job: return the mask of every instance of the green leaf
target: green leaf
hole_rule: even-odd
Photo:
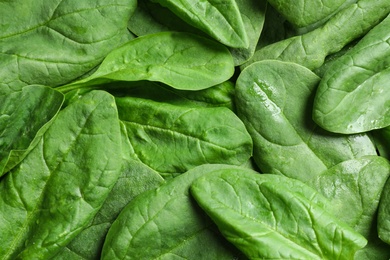
[[[310,26],[313,27],[323,22],[329,18],[340,10],[351,4],[356,2],[356,0],[325,0],[321,1],[301,0],[296,1],[276,0],[269,0],[269,3],[280,13],[293,25],[298,28],[306,27]]]
[[[0,248],[0,258],[5,259],[46,259],[56,254],[59,250],[73,239],[82,229],[88,225],[100,208],[120,175],[121,163],[121,142],[118,118],[114,100],[112,96],[102,91],[94,91],[87,94],[61,111],[34,148],[19,165],[6,175],[0,183],[0,240],[3,244]]]
[[[122,167],[121,175],[101,208],[90,225],[86,228],[74,239],[65,247],[64,247],[60,253],[56,255],[54,259],[74,259],[73,255],[77,255],[82,259],[88,259],[90,260],[99,259],[105,237],[112,223],[126,205],[138,195],[148,190],[156,188],[163,183],[162,177],[156,172],[141,163],[131,159],[125,161]]]
[[[234,0],[206,0],[201,2],[192,0],[175,1],[173,0],[152,0],[153,2],[161,4],[163,6],[168,8],[179,17],[189,24],[203,31],[222,43],[228,46],[238,48],[248,48],[248,41],[246,32],[238,6]]]
[[[16,92],[0,96],[0,176],[11,169],[22,160],[33,146],[32,142],[36,135],[42,135],[46,128],[40,129],[46,124],[57,114],[63,102],[64,98],[62,94],[57,91],[47,87],[35,85],[36,86],[27,86]]]
[[[322,26],[305,34],[289,38],[285,40],[274,43],[258,50],[250,60],[241,67],[243,68],[256,61],[274,59],[297,63],[312,70],[319,68],[324,63],[325,57],[332,53],[336,53],[353,40],[362,36],[387,16],[390,11],[390,6],[387,0],[358,0],[357,4],[353,4],[342,10],[335,15]]]
[[[191,193],[199,204],[217,225],[223,235],[251,259],[351,259],[356,251],[364,246],[367,242],[363,237],[333,215],[329,213],[330,203],[312,188],[299,181],[279,175],[254,173],[228,169],[210,173],[194,181],[191,187]]]
[[[386,158],[386,159],[390,160],[390,127],[384,127],[386,128],[379,129],[371,132],[374,139],[374,142],[378,151],[379,155]]]
[[[382,193],[379,205],[378,214],[378,225],[377,223],[379,238],[384,242],[390,245],[390,178],[389,178],[386,183]]]
[[[139,1],[136,9],[134,13],[131,17],[128,23],[128,29],[136,35],[141,36],[167,31],[171,31],[186,32],[196,34],[200,36],[207,37],[207,34],[196,28],[190,25],[184,21],[176,15],[170,10],[160,5],[160,4],[149,1]]]
[[[387,180],[390,174],[390,164],[388,160],[378,156],[366,156],[362,158],[345,161],[329,169],[321,174],[309,184],[323,195],[331,202],[332,210],[336,217],[349,225],[368,239],[371,231],[371,225],[375,220],[381,194]]]
[[[53,86],[64,84],[86,73],[100,63],[107,53],[122,43],[127,34],[127,22],[136,5],[136,0],[103,0],[99,1],[55,0],[49,2],[42,0],[13,0],[13,1],[0,1],[0,62],[1,66],[0,71],[0,94],[8,93],[13,91],[20,90],[23,86],[31,84],[39,84]]]
[[[197,206],[189,195],[189,187],[194,180],[209,173],[223,169],[233,169],[237,167],[221,165],[201,165],[167,182],[156,189],[141,194],[131,201],[120,214],[111,227],[106,238],[102,253],[102,259],[177,259],[232,259],[239,254],[230,246],[226,242],[214,228],[212,223],[209,219]],[[251,171],[244,168],[243,171]]]
[[[311,118],[311,109],[314,95],[319,79],[315,74],[306,68],[297,64],[279,61],[261,61],[248,66],[238,77],[236,85],[236,99],[237,113],[244,123],[253,139],[254,147],[254,158],[262,172],[281,174],[304,181],[313,178],[325,170],[343,161],[367,155],[376,155],[375,147],[368,136],[364,134],[346,136],[329,133],[318,127]]]
[[[222,83],[206,89],[195,91],[178,90],[165,85],[147,81],[142,81],[138,82],[115,82],[103,85],[100,87],[119,97],[129,96],[153,100],[159,102],[163,102],[178,106],[197,107],[197,106],[204,107],[226,107],[233,111],[235,107],[234,103],[235,85],[230,81],[226,81]]]
[[[147,165],[158,172],[168,174],[181,173],[201,164],[216,163],[239,165],[245,162],[251,157],[252,149],[252,140],[240,119],[229,108],[219,107],[214,108],[195,106],[182,106],[161,102],[157,102],[149,99],[132,97],[118,97],[116,100],[120,118],[126,126],[130,142],[140,160]]]
[[[390,33],[389,29],[390,25],[390,15],[386,19],[376,26],[359,41],[353,48],[337,59],[326,71],[320,83],[316,94],[313,111],[313,119],[323,128],[333,132],[349,134],[353,133],[366,132],[371,130],[385,127],[390,125],[390,96],[386,88],[390,79]]]
[[[248,47],[242,48],[229,48],[232,54],[234,59],[235,66],[241,65],[247,61],[252,57],[254,53],[262,31],[265,18],[265,14],[267,5],[267,1],[263,0],[235,0],[239,8],[240,13],[242,18],[245,30],[248,37],[248,41],[249,43]]]
[[[60,91],[69,91],[76,88],[105,83],[113,81],[138,81],[142,80],[159,81],[177,89],[190,90],[198,90],[207,88],[223,82],[227,80],[233,75],[234,67],[232,56],[225,47],[211,40],[187,33],[173,32],[164,32],[155,34],[139,37],[123,45],[110,53],[105,59],[97,70],[91,76],[71,84],[58,88]]]

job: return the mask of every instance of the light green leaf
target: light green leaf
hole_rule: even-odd
[[[378,232],[380,239],[384,242],[390,245],[390,178],[389,178],[386,183],[382,193],[379,205],[378,214],[378,225],[377,223]]]
[[[273,59],[297,63],[306,67],[312,70],[319,68],[324,62],[326,56],[339,51],[350,42],[362,36],[387,16],[390,11],[390,6],[387,0],[358,0],[357,4],[353,4],[342,10],[335,15],[322,26],[305,34],[289,38],[267,46],[256,51],[252,59],[241,66],[243,68],[256,61]]]
[[[315,27],[322,23],[328,19],[337,12],[351,4],[356,2],[358,0],[324,0],[320,1],[306,0],[268,0],[271,5],[280,13],[292,24],[297,28],[308,27]]]
[[[237,170],[228,169],[210,173],[194,181],[191,187],[191,193],[201,207],[217,225],[222,234],[232,243],[251,259],[351,259],[356,251],[364,246],[367,242],[362,236],[329,212],[331,205],[328,201],[313,189],[299,181],[278,175],[270,174],[259,174]]]
[[[378,156],[366,156],[362,158],[345,161],[329,169],[321,174],[310,182],[311,186],[327,198],[331,203],[334,215],[349,225],[368,239],[371,231],[371,225],[375,220],[382,191],[390,174],[390,164],[388,160]]]
[[[252,64],[242,71],[237,80],[236,87],[236,99],[237,113],[246,126],[253,139],[254,145],[254,158],[262,172],[281,174],[304,181],[313,178],[325,170],[343,161],[367,155],[376,155],[375,147],[368,136],[364,134],[346,136],[329,133],[318,127],[311,118],[311,109],[314,95],[319,79],[316,75],[306,68],[297,64],[279,61],[263,61]]]
[[[122,167],[122,172],[120,177],[108,196],[102,207],[96,215],[91,224],[87,227],[74,239],[55,256],[54,259],[65,259],[63,260],[75,259],[74,254],[85,260],[92,260],[99,259],[105,238],[112,223],[126,205],[138,195],[148,190],[154,189],[163,183],[162,177],[156,172],[152,170],[145,165],[132,159],[125,161]]]
[[[353,133],[366,132],[371,130],[385,127],[390,125],[390,96],[387,90],[390,80],[390,15],[386,19],[376,26],[359,41],[353,48],[337,59],[326,71],[319,85],[314,102],[313,115],[313,119],[323,128],[333,132],[349,134]]]
[[[120,175],[121,163],[121,144],[120,131],[116,107],[112,96],[102,91],[94,91],[87,94],[61,111],[34,148],[19,165],[6,175],[0,183],[0,240],[3,244],[0,248],[0,259],[46,259],[56,254],[59,250],[73,239],[82,229],[88,225],[100,208]]]
[[[222,165],[201,165],[167,182],[156,189],[141,194],[131,201],[120,214],[109,230],[102,252],[102,259],[183,259],[237,259],[238,254],[220,235],[214,228],[213,224],[205,214],[197,206],[189,195],[189,187],[194,180],[211,172],[223,169],[233,169],[237,167]],[[242,171],[251,171],[246,169]]]
[[[251,157],[252,149],[252,140],[240,119],[228,108],[220,107],[180,106],[162,102],[157,102],[149,99],[132,97],[118,97],[116,100],[120,118],[126,126],[130,142],[138,157],[142,162],[158,172],[167,174],[182,173],[198,165],[209,163],[218,163],[239,165],[245,162]]]
[[[207,0],[203,1],[187,0],[178,1],[172,0],[153,0],[153,2],[161,4],[163,6],[168,8],[179,17],[189,24],[203,31],[222,43],[228,46],[238,48],[248,48],[248,39],[239,9],[235,1],[233,0]]]
[[[40,129],[51,120],[58,112],[63,102],[64,98],[62,94],[55,90],[43,86],[33,85],[24,87],[19,91],[0,96],[0,176],[11,169],[22,160],[33,146],[32,142],[36,135],[42,135],[46,129]]]
[[[196,90],[205,89],[223,82],[227,80],[233,75],[234,67],[232,56],[224,46],[213,41],[189,33],[171,32],[163,32],[136,38],[123,45],[110,53],[104,60],[98,69],[91,76],[71,84],[58,88],[60,91],[68,91],[82,87],[86,87],[114,81],[138,81],[142,80],[159,81],[177,89],[190,90]]]
[[[99,64],[106,55],[114,48],[122,44],[127,36],[127,22],[136,5],[136,0],[103,0],[99,1],[55,0],[50,1],[38,0],[15,0],[11,1],[0,1],[0,62],[1,66],[0,71],[0,95],[21,89],[24,85],[37,84],[52,86],[64,84],[84,74]]]

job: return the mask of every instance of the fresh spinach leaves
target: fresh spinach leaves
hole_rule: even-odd
[[[390,5],[387,0],[325,0],[321,1],[257,0],[147,0],[81,1],[69,0],[38,1],[0,0],[0,259],[51,259],[84,260],[107,259],[295,259],[386,260],[390,258],[390,163],[389,96],[386,91],[389,80],[389,52]]]

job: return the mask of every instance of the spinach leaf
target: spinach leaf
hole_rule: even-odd
[[[376,26],[368,33],[351,49],[346,53],[337,59],[326,71],[319,85],[315,99],[313,111],[313,119],[323,128],[333,132],[343,133],[348,134],[352,133],[365,132],[375,129],[382,128],[390,125],[390,95],[387,94],[386,87],[390,79],[390,33],[389,29],[390,25],[390,15],[386,19]]]
[[[248,41],[246,32],[238,6],[234,0],[207,0],[199,2],[200,1],[188,0],[177,1],[171,0],[152,0],[152,2],[158,3],[165,7],[166,7],[187,23],[203,31],[215,39],[227,46],[238,48],[248,48]]]
[[[237,170],[223,170],[210,173],[194,181],[191,187],[191,193],[202,208],[218,226],[223,235],[251,259],[351,259],[356,251],[364,246],[367,241],[359,234],[328,211],[330,205],[328,201],[313,189],[299,181],[279,175],[267,174],[259,174]]]
[[[241,120],[229,109],[221,107],[214,108],[194,106],[181,106],[155,101],[148,99],[132,97],[117,97],[116,101],[120,118],[126,126],[131,144],[140,160],[148,166],[164,175],[182,173],[198,165],[210,163],[219,163],[239,165],[245,162],[252,156],[252,140]]]
[[[226,81],[222,83],[206,89],[195,91],[178,90],[165,85],[146,81],[142,81],[138,82],[116,82],[104,85],[101,87],[118,97],[124,97],[128,96],[146,99],[150,99],[154,101],[168,103],[172,105],[194,107],[198,106],[205,107],[225,107],[231,110],[235,109],[234,101],[235,87],[234,83],[230,81]]]
[[[390,11],[390,6],[387,0],[359,0],[356,4],[351,5],[337,13],[322,26],[305,34],[286,39],[267,46],[258,50],[249,61],[241,66],[242,69],[254,62],[262,60],[275,59],[297,63],[306,67],[312,70],[319,68],[324,62],[326,56],[333,53],[337,52],[353,40],[360,37],[366,33],[388,15]]]
[[[353,3],[357,0],[325,0],[320,2],[316,1],[304,0],[295,1],[277,0],[268,0],[271,5],[275,7],[277,11],[283,15],[287,20],[297,28],[308,27],[313,27],[317,26],[325,21],[340,10]]]
[[[40,139],[34,148],[19,165],[6,175],[0,183],[0,240],[3,244],[0,248],[0,258],[5,259],[25,258],[34,259],[45,259],[54,255],[86,227],[100,208],[120,175],[121,161],[121,142],[118,118],[114,100],[112,96],[102,91],[92,91],[60,112],[49,128]]]
[[[107,53],[122,43],[127,34],[126,28],[128,19],[136,6],[136,0],[108,0],[94,1],[54,0],[49,2],[42,0],[14,0],[14,1],[0,1],[0,62],[1,66],[0,71],[0,94],[20,90],[24,85],[37,84],[52,86],[64,84],[82,75],[100,63]]]
[[[381,193],[390,174],[390,164],[388,160],[378,156],[366,156],[362,158],[345,161],[329,169],[321,174],[310,183],[313,187],[327,198],[332,203],[332,211],[338,218],[346,223],[363,235],[368,238],[371,231],[371,223],[375,220]]]
[[[107,235],[102,252],[102,259],[170,259],[174,258],[195,259],[236,259],[240,254],[234,250],[214,228],[210,220],[191,198],[189,192],[189,187],[194,180],[215,171],[235,169],[239,167],[221,165],[201,165],[167,182],[156,189],[142,193],[129,203],[114,222]],[[239,168],[243,171],[253,171]]]
[[[63,102],[64,96],[60,93],[50,88],[42,86],[35,85],[23,87],[20,91],[13,92],[7,95],[0,95],[0,176],[11,169],[23,159],[33,145],[32,142],[36,135],[42,135],[46,128],[40,129],[46,124],[57,114]]]
[[[369,137],[364,134],[346,136],[329,133],[318,127],[311,118],[311,110],[316,87],[320,79],[312,72],[306,68],[297,64],[286,62],[269,60],[254,63],[241,72],[236,82],[236,99],[237,113],[246,126],[253,139],[254,147],[254,158],[262,172],[281,174],[304,181],[313,178],[328,168],[346,160],[360,157],[366,155],[376,155],[375,147]]]
[[[114,81],[138,81],[143,80],[158,81],[166,84],[178,89],[191,90],[197,90],[204,89],[223,82],[229,79],[233,75],[234,69],[233,58],[225,47],[215,42],[192,34],[175,32],[164,32],[136,38],[125,44],[108,54],[100,66],[91,76],[71,84],[57,88],[64,92],[83,87],[106,83]]]
[[[134,13],[130,18],[128,25],[128,29],[136,35],[141,36],[167,31],[171,31],[186,32],[196,34],[203,37],[208,37],[208,35],[202,31],[188,24],[167,8],[164,7],[157,3],[147,0],[149,1],[141,1],[138,3]]]
[[[390,245],[390,192],[390,178],[389,178],[386,183],[382,193],[379,205],[378,216],[378,233],[381,240]]]
[[[235,0],[239,8],[243,22],[245,30],[248,36],[248,47],[242,48],[229,48],[232,54],[234,59],[235,66],[241,65],[250,59],[253,55],[256,49],[262,30],[265,19],[265,15],[267,3],[267,1],[261,0]]]
[[[55,259],[74,259],[73,255],[77,255],[82,259],[91,259],[89,260],[99,259],[105,237],[112,223],[126,205],[138,195],[148,190],[156,188],[164,182],[160,175],[143,164],[133,159],[129,159],[124,161],[121,172],[121,175],[101,208],[90,225],[86,228],[74,239],[58,254],[55,257]]]
[[[134,14],[129,21],[128,28],[137,35],[140,36],[165,31],[175,31],[188,32],[204,36],[208,35],[186,23],[168,9],[163,7],[160,5],[146,1],[139,4]],[[254,53],[263,25],[265,19],[266,1],[250,0],[235,0],[239,9],[242,18],[245,31],[248,37],[248,47],[235,48],[231,47],[229,49],[233,57],[235,66],[241,65],[249,59]]]

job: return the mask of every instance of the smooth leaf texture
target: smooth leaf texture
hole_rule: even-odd
[[[114,100],[112,96],[102,91],[92,91],[60,112],[55,120],[39,141],[35,147],[20,164],[5,176],[0,183],[0,240],[3,244],[0,248],[0,258],[5,259],[45,259],[51,257],[76,236],[82,229],[88,225],[102,205],[120,175],[121,164],[121,139],[118,118]]]
[[[298,28],[312,26],[322,22],[334,14],[342,8],[344,8],[352,3],[356,2],[356,0],[324,0],[320,1],[304,0],[268,0],[271,5],[289,21],[293,25]]]
[[[177,31],[193,33],[203,36],[208,36],[198,29],[189,25],[178,17],[168,9],[163,7],[160,5],[146,1],[138,4],[136,11],[129,21],[128,28],[134,33],[139,36],[154,33],[166,31]],[[233,57],[235,66],[239,66],[251,58],[254,53],[258,41],[260,36],[265,18],[265,13],[267,2],[263,0],[260,1],[256,0],[236,0],[243,22],[244,27],[248,38],[248,47],[235,48],[231,47],[229,49]]]
[[[198,90],[207,88],[223,82],[227,80],[233,75],[234,69],[234,65],[232,57],[228,50],[222,45],[208,39],[197,36],[193,34],[176,32],[163,32],[150,35],[142,36],[128,42],[110,53],[104,60],[98,69],[91,76],[71,84],[58,88],[62,91],[66,91],[96,84],[100,84],[115,81],[138,81],[143,80],[158,81],[178,89],[189,90]]]
[[[28,148],[40,129],[54,117],[58,112],[63,102],[64,98],[62,94],[55,90],[42,86],[35,85],[24,87],[19,91],[0,96],[0,176],[12,168],[24,158],[28,151]],[[43,135],[43,129],[39,132]]]
[[[360,0],[355,4],[353,4],[342,10],[335,15],[322,26],[305,34],[289,38],[285,40],[274,43],[258,50],[250,60],[241,67],[243,68],[254,62],[262,60],[273,59],[297,63],[306,67],[312,70],[319,68],[324,63],[325,57],[332,53],[336,53],[353,40],[358,38],[366,33],[388,15],[390,11],[390,6],[387,0]]]
[[[239,9],[235,1],[233,0],[206,0],[202,1],[188,0],[177,1],[173,0],[152,0],[153,2],[161,4],[163,6],[168,8],[179,17],[189,24],[203,31],[225,45],[237,48],[248,48],[248,39]]]
[[[245,48],[229,48],[232,54],[235,62],[235,66],[241,65],[250,59],[253,55],[256,49],[257,44],[259,40],[260,35],[262,31],[265,18],[265,14],[267,5],[267,1],[263,0],[235,0],[239,8],[243,22],[246,33],[248,37],[249,46]]]
[[[126,126],[130,142],[138,157],[141,161],[153,169],[163,174],[182,173],[198,165],[209,163],[218,163],[239,165],[247,161],[252,156],[252,140],[241,120],[229,109],[221,107],[213,108],[195,106],[191,107],[175,105],[163,102],[158,102],[148,99],[132,97],[120,97],[116,98],[119,116]]]
[[[277,61],[261,61],[248,66],[238,77],[236,85],[236,99],[237,113],[246,126],[253,139],[254,147],[254,158],[262,172],[281,174],[304,181],[311,179],[325,170],[343,161],[367,155],[376,155],[375,147],[368,136],[364,134],[346,136],[329,133],[318,127],[311,118],[311,110],[315,89],[319,81],[318,77],[305,67],[292,63]]]
[[[239,255],[223,238],[213,227],[212,223],[203,211],[199,209],[189,194],[189,187],[194,180],[211,172],[223,169],[233,169],[237,167],[220,165],[201,165],[167,182],[156,189],[141,194],[129,203],[114,222],[107,235],[102,252],[102,259],[200,259],[234,259]],[[246,169],[242,171],[251,171]]]
[[[388,160],[378,156],[367,156],[362,158],[345,161],[335,166],[324,172],[311,182],[312,187],[313,187],[327,198],[331,202],[333,214],[363,235],[368,238],[371,231],[371,223],[375,221],[377,211],[381,194],[387,180],[390,174],[390,165]]]
[[[349,134],[353,133],[366,132],[371,130],[385,127],[390,125],[390,95],[387,90],[390,80],[390,15],[385,20],[375,27],[360,40],[355,46],[342,56],[337,59],[326,71],[320,83],[316,94],[313,111],[313,119],[323,128],[333,132]]]
[[[213,172],[195,180],[191,186],[191,193],[199,204],[217,225],[223,235],[251,259],[351,259],[356,251],[368,242],[363,237],[333,215],[329,213],[330,203],[312,188],[297,180],[274,174],[259,174],[237,170],[222,170],[218,172]]]
[[[42,0],[14,0],[14,1],[0,1],[0,62],[1,66],[0,71],[0,95],[15,90],[20,90],[23,86],[31,84],[39,84],[53,86],[64,84],[84,74],[99,64],[107,53],[122,43],[127,34],[126,28],[128,19],[136,6],[136,0],[102,0],[98,1],[54,0],[49,2]]]
[[[379,205],[378,216],[378,233],[381,240],[390,245],[390,179],[388,179],[383,190]]]
[[[53,258],[58,260],[62,259],[66,260],[78,258],[87,260],[92,260],[99,259],[105,237],[112,223],[127,204],[138,195],[148,190],[156,188],[163,183],[162,177],[156,172],[141,163],[131,159],[130,160],[126,160],[122,167],[122,172],[120,177],[111,191],[99,212],[98,212],[90,225],[85,229],[58,254]]]

